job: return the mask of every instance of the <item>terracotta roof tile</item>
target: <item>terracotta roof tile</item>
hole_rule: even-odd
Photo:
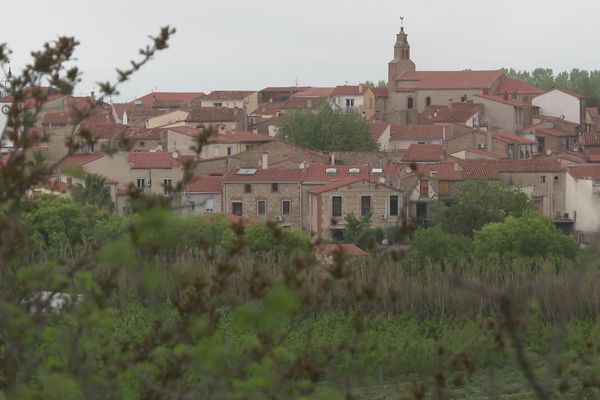
[[[170,127],[164,129],[192,137],[195,137],[201,134],[202,130],[201,130],[197,128],[186,126],[179,126],[175,127]]]
[[[600,132],[587,132],[583,134],[579,140],[579,142],[585,146],[600,146]]]
[[[312,193],[318,194],[326,192],[350,185],[354,183],[365,181],[370,182],[376,184],[376,182],[372,180],[362,177],[348,177],[341,179],[332,181],[324,185],[313,188],[308,191]]]
[[[91,122],[87,121],[82,124],[82,127],[88,129],[94,138],[99,139],[106,139],[108,140],[115,136],[115,135],[122,134],[127,130],[127,126],[122,124],[115,123],[111,123]]]
[[[180,160],[173,158],[172,153],[168,152],[128,152],[128,160],[132,169],[167,169],[176,168],[181,165]]]
[[[287,101],[280,106],[280,109],[309,109],[316,108],[321,101],[328,101],[326,97],[292,97]]]
[[[378,97],[388,97],[388,88],[386,87],[371,87],[371,89],[377,98]]]
[[[430,162],[441,161],[443,154],[444,150],[443,145],[439,144],[411,144],[406,152],[402,157],[402,161],[409,162]]]
[[[369,86],[357,85],[343,85],[341,86],[336,86],[332,92],[331,92],[330,96],[359,96],[363,94]]]
[[[155,102],[166,102],[184,104],[189,104],[205,94],[201,92],[153,92],[136,99],[130,103],[141,102],[146,106],[153,106]]]
[[[506,93],[510,94],[514,93],[521,94],[540,94],[544,92],[543,90],[527,83],[521,80],[513,78],[506,78],[499,83],[495,91],[500,95]]]
[[[400,76],[399,81],[417,81],[415,89],[419,90],[428,89],[490,89],[493,85],[503,74],[501,71],[497,70],[486,71],[485,69],[480,71],[421,71],[407,72]]]
[[[299,92],[293,95],[293,97],[329,97],[334,90],[336,88],[332,87],[311,87],[307,89]]]
[[[535,144],[536,142],[527,138],[504,130],[500,130],[494,134],[494,137],[507,141],[522,144],[528,145],[529,144]]]
[[[428,107],[422,112],[419,114],[418,119],[419,124],[436,123],[442,122],[449,123],[457,122],[464,123],[468,122],[475,114],[481,111],[482,107],[481,103],[465,102],[452,103],[452,107],[432,105]]]
[[[206,95],[202,96],[202,99],[214,100],[233,99],[243,99],[257,92],[253,91],[231,90],[215,90]]]
[[[449,132],[450,125],[436,124],[437,125],[429,124],[410,124],[406,125],[392,124],[390,127],[390,139],[415,139],[438,140],[442,140],[444,129]]]
[[[125,132],[124,137],[139,140],[161,140],[166,131],[165,129],[157,128],[149,128],[133,126],[128,126]]]
[[[440,162],[442,163],[422,164],[418,164],[416,167],[416,172],[420,175],[429,176],[439,180],[444,180],[455,181],[464,179],[461,168],[458,163],[454,162]]]
[[[391,124],[376,122],[374,122],[369,124],[371,134],[374,140],[378,140],[380,138],[390,125]]]
[[[388,178],[399,173],[394,165],[390,165],[383,167],[373,167],[358,165],[351,165],[345,164],[343,165],[312,165],[304,170],[304,182],[325,182],[350,178],[354,178],[371,179],[373,176],[376,180],[380,177]],[[373,170],[382,171],[374,173]]]
[[[281,104],[273,103],[262,103],[257,106],[256,110],[253,111],[252,114],[266,116],[274,116],[278,114]]]
[[[63,166],[81,166],[104,157],[105,157],[105,154],[99,153],[88,153],[86,154],[74,154],[70,155],[63,160],[60,165]]]
[[[303,172],[299,169],[279,168],[260,169],[248,168],[243,168],[240,170],[249,170],[254,171],[254,173],[248,174],[239,174],[240,169],[236,168],[227,172],[222,181],[224,183],[230,183],[245,182],[249,183],[256,182],[266,183],[270,182],[279,183],[298,183],[302,181]]]
[[[481,94],[475,94],[474,97],[486,100],[488,100],[507,105],[515,107],[527,107],[531,106],[527,103],[520,102],[509,100],[511,99],[506,99],[502,96],[487,95]]]
[[[570,174],[577,179],[593,179],[595,180],[600,179],[600,164],[579,164],[577,165],[570,166],[566,168]]]
[[[500,172],[565,172],[564,168],[559,160],[551,159],[511,160],[459,160],[458,162],[462,170],[463,177],[466,179],[499,179]]]
[[[221,184],[223,177],[221,176],[197,176],[190,181],[187,186],[187,191],[194,193],[219,193],[221,190]]]
[[[73,120],[74,120],[73,116],[71,112],[48,112],[43,115],[42,121],[42,126],[55,125],[64,126],[73,124]]]

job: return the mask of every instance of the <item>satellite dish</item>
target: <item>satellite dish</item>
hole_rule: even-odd
[[[385,178],[383,177],[379,177],[379,178],[378,180],[380,184],[384,184],[385,182]]]
[[[410,166],[406,166],[405,168],[405,172],[408,174],[410,174],[412,172],[412,168]]]
[[[299,168],[300,170],[304,170],[305,166],[305,164],[306,163],[302,162],[299,164]]]
[[[547,149],[546,151],[546,155],[551,155],[552,154],[552,150],[551,149]]]

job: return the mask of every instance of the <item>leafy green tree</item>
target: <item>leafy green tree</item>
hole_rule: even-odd
[[[73,194],[75,201],[81,204],[89,204],[112,211],[114,208],[114,204],[111,197],[110,190],[105,184],[105,178],[96,174],[88,174],[85,178],[85,182],[83,186],[76,187]]]
[[[449,207],[441,210],[437,215],[440,225],[445,232],[464,235],[469,237],[473,236],[474,232],[490,222],[499,222],[510,216],[518,217],[535,209],[533,205],[526,194],[518,189],[506,186],[497,182],[481,180],[483,181],[467,181],[463,183],[460,192]]]
[[[372,137],[366,120],[354,113],[346,113],[333,107],[328,101],[321,101],[314,110],[304,109],[285,113],[280,118],[278,136],[286,139],[298,145],[319,151],[344,151],[377,150],[377,144]]]
[[[269,222],[255,222],[251,224],[246,228],[245,232],[248,249],[252,252],[279,252],[300,253],[307,254],[312,253],[312,245],[308,236],[301,231],[294,229],[281,229],[276,223],[268,221]]]
[[[475,233],[474,243],[475,255],[481,260],[503,260],[519,258],[532,258],[537,257],[547,259],[557,259],[572,260],[577,256],[578,244],[570,237],[558,230],[550,220],[534,212],[519,217],[510,216],[502,222],[489,223],[480,230]]]
[[[412,243],[413,249],[412,256],[418,263],[422,264],[428,262],[433,264],[438,263],[443,265],[461,262],[467,262],[471,260],[471,255],[473,251],[473,245],[471,240],[463,235],[446,233],[438,226],[427,228],[420,228],[415,231],[413,236]]]
[[[386,88],[388,85],[386,81],[384,80],[379,80],[377,84],[377,87],[380,88]]]
[[[344,217],[346,224],[344,231],[343,238],[344,242],[349,243],[353,243],[358,245],[361,240],[365,235],[369,229],[370,221],[372,215],[371,213],[358,217],[353,213],[347,213]]]

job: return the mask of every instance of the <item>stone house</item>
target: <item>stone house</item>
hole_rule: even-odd
[[[304,90],[309,89],[309,87],[290,86],[292,87],[269,87],[265,88],[258,92],[258,103],[283,103],[287,101],[295,94]]]
[[[501,130],[497,131],[485,131],[476,129],[470,132],[455,136],[447,141],[446,149],[448,154],[452,154],[471,149],[482,150],[503,158],[519,159],[524,158],[531,158],[536,151],[535,142],[526,137]]]
[[[308,190],[308,209],[309,221],[308,230],[316,237],[329,240],[343,240],[343,233],[346,226],[345,216],[351,213],[358,217],[370,215],[370,228],[394,226],[400,224],[402,220],[403,199],[399,190],[381,183],[358,177],[350,177],[318,186]]]
[[[246,113],[254,111],[257,107],[259,102],[258,99],[258,92],[254,91],[226,90],[215,90],[208,94],[202,96],[195,101],[195,104],[199,105],[202,107],[219,107],[244,109]]]
[[[550,154],[574,150],[579,139],[579,130],[580,125],[576,124],[570,126],[566,124],[551,120],[545,120],[523,129],[523,133],[534,136],[537,146],[536,153],[551,155]]]
[[[279,169],[271,168],[264,169],[252,168],[237,168],[229,171],[222,179],[223,212],[251,219],[268,220],[276,221],[283,227],[301,228],[303,218],[302,213],[303,209],[301,192],[302,170]]]
[[[585,114],[585,123],[587,132],[600,132],[600,113],[597,107],[587,107]]]
[[[211,127],[219,132],[234,131],[246,131],[248,124],[245,111],[239,108],[213,107],[197,107],[191,109],[183,125],[195,128],[203,127],[206,128]]]
[[[390,133],[389,148],[392,149],[406,150],[413,144],[442,144],[444,140],[452,136],[453,126],[449,124],[410,124],[406,125],[398,124],[390,124]]]
[[[345,112],[349,112],[357,114],[369,120],[372,120],[375,112],[375,96],[371,88],[362,84],[357,85],[350,85],[338,86],[334,88],[330,95],[330,100],[333,105]]]
[[[432,105],[428,107],[418,115],[418,124],[463,124],[471,128],[477,128],[480,124],[480,120],[482,116],[483,108],[482,104],[469,101],[463,102],[453,102],[448,105]]]
[[[145,122],[145,127],[150,128],[154,128],[161,127],[165,128],[185,125],[185,123],[191,111],[187,108],[185,109],[177,109],[169,111],[153,116],[147,118]]]
[[[495,94],[498,96],[509,99],[516,102],[531,104],[532,98],[545,92],[543,90],[518,79],[506,77],[500,81],[495,90]]]

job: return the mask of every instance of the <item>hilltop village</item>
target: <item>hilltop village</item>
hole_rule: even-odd
[[[584,96],[561,88],[545,91],[507,75],[500,70],[420,71],[411,57],[407,33],[401,28],[393,48],[393,58],[388,64],[387,88],[364,84],[323,87],[267,87],[257,91],[217,90],[210,92],[153,92],[127,103],[109,103],[91,93],[88,97],[62,96],[50,86],[37,126],[50,138],[45,147],[33,149],[43,153],[49,162],[58,162],[52,177],[33,192],[69,197],[73,186],[85,184],[85,173],[103,176],[118,213],[129,213],[131,187],[143,193],[169,197],[175,211],[187,215],[225,213],[235,220],[271,220],[283,227],[300,229],[316,238],[334,241],[342,239],[348,213],[370,216],[371,228],[407,224],[415,227],[429,224],[432,207],[438,202],[450,203],[466,180],[494,180],[523,190],[543,215],[584,244],[600,235],[600,113],[596,107],[588,107]],[[323,153],[298,146],[278,135],[278,121],[285,113],[315,109],[322,101],[346,113],[355,113],[366,120],[379,150],[365,152],[333,151]],[[172,189],[184,177],[183,164],[194,160],[193,177],[178,192]],[[69,154],[64,142],[73,135],[84,144],[76,154]],[[198,153],[192,147],[209,127],[214,133]],[[92,107],[90,118],[76,125],[74,113]],[[0,99],[3,119],[13,101],[9,96]],[[95,138],[92,146],[77,135],[85,129]],[[10,144],[5,143],[4,155],[10,155]]]

